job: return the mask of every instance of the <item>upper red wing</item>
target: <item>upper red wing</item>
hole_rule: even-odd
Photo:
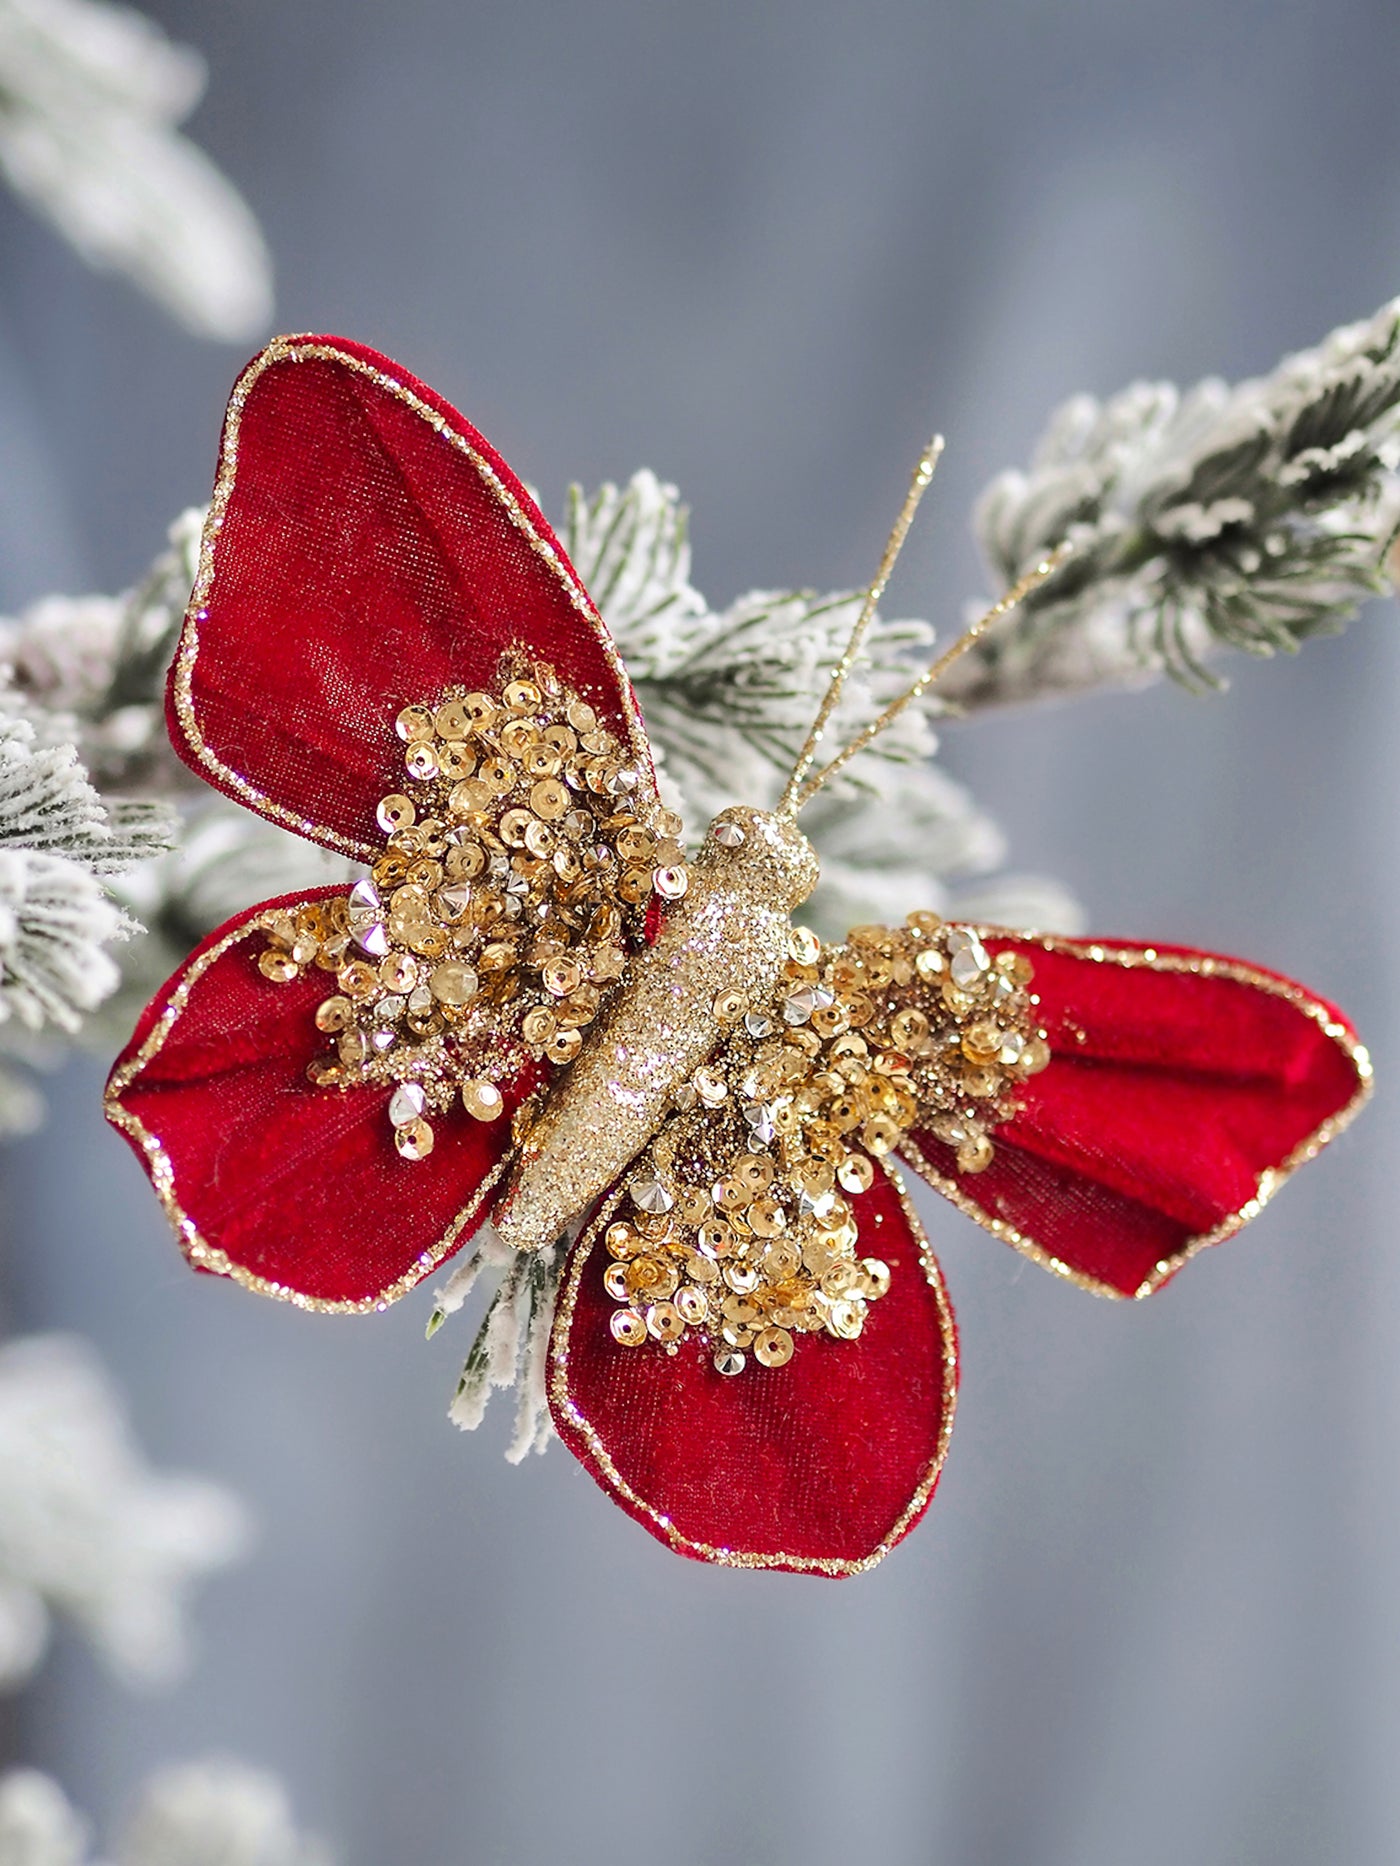
[[[317,1088],[307,1080],[306,1067],[327,1040],[318,1038],[313,1015],[331,980],[313,967],[288,983],[273,984],[254,961],[273,913],[344,892],[327,889],[264,904],[213,933],[153,999],[110,1077],[106,1111],[144,1164],[193,1266],[234,1278],[255,1290],[314,1309],[365,1310],[401,1296],[469,1238],[486,1213],[511,1147],[511,1114],[536,1084],[535,1073],[502,1085],[507,1111],[497,1122],[479,1123],[460,1108],[440,1123],[437,1146],[423,1161],[399,1158],[387,1114],[389,1088]]]
[[[600,1485],[655,1537],[687,1556],[720,1564],[846,1575],[873,1566],[923,1516],[941,1469],[952,1424],[957,1366],[955,1326],[938,1267],[915,1215],[893,1175],[884,1172],[853,1202],[861,1253],[880,1257],[892,1272],[888,1292],[871,1306],[858,1341],[803,1335],[786,1366],[750,1366],[733,1378],[718,1373],[704,1344],[686,1339],[672,1355],[653,1344],[623,1348],[609,1332],[615,1306],[604,1290],[602,1236],[617,1200],[606,1199],[566,1263],[551,1347],[549,1389],[552,1416],[561,1437]]]
[[[1184,950],[988,934],[988,949],[1021,951],[1035,967],[1032,985],[1053,1055],[1048,1068],[1018,1089],[1020,1111],[993,1132],[994,1158],[981,1174],[959,1173],[951,1150],[928,1132],[911,1134],[902,1149],[921,1172],[973,1217],[1054,1270],[1107,1295],[1142,1296],[1158,1288],[1196,1251],[1229,1235],[1255,1214],[1286,1175],[1317,1152],[1357,1110],[1369,1090],[1371,1065],[1342,1014],[1293,982],[1241,962]]]
[[[248,366],[231,398],[199,575],[167,690],[170,733],[179,752],[201,776],[252,808],[325,845],[366,858],[378,848],[374,806],[404,781],[393,721],[404,704],[434,703],[448,686],[495,689],[502,651],[520,647],[546,660],[634,753],[638,770],[653,783],[646,740],[633,694],[605,627],[534,501],[495,451],[450,405],[382,355],[342,339],[279,338]]]

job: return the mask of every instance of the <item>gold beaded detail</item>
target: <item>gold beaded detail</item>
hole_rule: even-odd
[[[325,971],[330,992],[315,1012],[315,1026],[332,1044],[308,1065],[308,1078],[320,1087],[391,1086],[389,1116],[398,1152],[406,1162],[425,1159],[435,1143],[431,1120],[457,1105],[476,1121],[491,1122],[505,1113],[501,1085],[535,1060],[561,1068],[572,1060],[643,938],[650,903],[675,899],[687,885],[681,821],[659,805],[633,759],[584,698],[566,687],[551,667],[519,653],[505,656],[494,692],[458,690],[401,709],[385,728],[403,763],[402,785],[382,797],[375,813],[386,844],[369,872],[344,898],[306,905],[274,924],[257,964],[272,982],[288,982],[312,967]]]
[[[670,1351],[695,1336],[722,1376],[785,1365],[809,1332],[848,1342],[861,1336],[870,1305],[887,1293],[891,1272],[883,1260],[861,1256],[854,1203],[875,1181],[877,1165],[914,1128],[926,1128],[955,1149],[961,1172],[980,1172],[993,1158],[992,1130],[1015,1111],[1017,1086],[1050,1060],[1044,1033],[1037,1027],[1029,961],[1016,952],[992,956],[973,931],[915,912],[906,928],[860,927],[842,948],[825,947],[805,928],[792,929],[788,961],[770,1006],[745,1012],[720,1050],[673,1094],[676,1109],[630,1177],[618,1219],[607,1229],[605,1287],[617,1304],[611,1332],[622,1347],[661,1342]]]

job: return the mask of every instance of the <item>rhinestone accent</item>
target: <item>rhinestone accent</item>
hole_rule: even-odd
[[[411,1082],[404,1082],[397,1088],[389,1103],[389,1119],[396,1129],[408,1126],[418,1121],[427,1107],[427,1097],[421,1085]]]

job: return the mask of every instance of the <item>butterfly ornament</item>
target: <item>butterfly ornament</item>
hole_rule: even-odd
[[[1370,1062],[1344,1016],[1300,986],[1251,964],[1179,948],[1029,935],[912,913],[903,927],[859,926],[834,947],[792,920],[818,881],[818,857],[798,826],[803,806],[986,629],[1059,566],[1042,562],[860,733],[823,762],[827,731],[938,450],[927,451],[792,776],[775,808],[726,808],[693,850],[659,794],[641,713],[605,625],[533,499],[490,445],[446,402],[382,355],[340,338],[278,338],[243,372],[230,401],[195,588],[168,681],[168,720],[175,749],[203,779],[265,817],[363,865],[362,880],[266,902],[212,933],[152,1001],[110,1077],[106,1112],[141,1158],[191,1265],[312,1311],[372,1312],[406,1293],[487,1224],[520,1253],[568,1240],[550,1339],[547,1396],[557,1433],[620,1506],[676,1551],[720,1564],[844,1575],[870,1568],[915,1524],[930,1500],[948,1448],[959,1359],[944,1280],[895,1162],[1053,1273],[1100,1294],[1141,1298],[1243,1223],[1356,1112],[1370,1090]]]

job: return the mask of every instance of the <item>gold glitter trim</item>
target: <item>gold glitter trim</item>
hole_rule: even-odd
[[[247,1289],[316,1313],[369,1313],[383,1309],[413,1288],[451,1253],[482,1211],[487,1198],[511,1162],[509,1153],[498,1163],[439,1239],[418,1258],[414,1268],[370,1298],[335,1300],[312,1297],[245,1269],[203,1238],[180,1199],[173,1163],[161,1143],[121,1101],[121,1095],[160,1052],[186,1007],[195,985],[212,964],[240,940],[267,932],[274,921],[296,906],[257,911],[191,962],[138,1051],[115,1069],[103,1095],[106,1118],[135,1141],[145,1157],[150,1178],[183,1252],[193,1267],[232,1279]]]
[[[619,1187],[600,1210],[574,1250],[560,1290],[552,1333],[549,1390],[551,1408],[582,1434],[595,1463],[620,1501],[647,1517],[673,1549],[719,1565],[747,1569],[782,1569],[841,1577],[869,1571],[890,1551],[925,1507],[942,1471],[953,1426],[957,1383],[957,1346],[953,1316],[941,1270],[900,1176],[882,1163],[918,1246],[920,1262],[936,1300],[943,1350],[942,1418],[936,1452],[909,1502],[875,1551],[857,1560],[761,1553],[711,1545],[687,1537],[664,1515],[636,1493],[618,1471],[598,1431],[570,1396],[567,1373],[568,1344],[580,1283],[595,1247],[623,1194]],[[853,1343],[850,1351],[859,1354],[860,1343]]]
[[[542,534],[484,457],[436,410],[392,374],[329,343],[312,341],[303,335],[275,338],[241,373],[229,401],[213,495],[201,537],[198,572],[176,654],[172,696],[175,713],[188,746],[215,783],[232,791],[244,805],[312,840],[363,861],[371,862],[379,851],[374,843],[358,841],[284,807],[223,761],[207,743],[198,722],[192,690],[193,673],[199,650],[199,622],[205,618],[214,578],[214,546],[234,489],[243,405],[263,372],[274,364],[308,359],[335,363],[375,383],[424,420],[466,458],[549,569],[593,637],[615,677],[626,718],[628,741],[640,767],[639,776],[657,801],[649,745],[627,671],[591,599],[552,542]]]
[[[1358,1088],[1347,1105],[1322,1123],[1277,1166],[1261,1173],[1254,1196],[1210,1231],[1187,1240],[1178,1251],[1160,1261],[1131,1295],[1063,1262],[1006,1221],[995,1218],[976,1204],[957,1181],[936,1170],[915,1142],[907,1138],[898,1149],[919,1174],[982,1227],[1058,1277],[1092,1293],[1119,1300],[1139,1300],[1154,1293],[1193,1256],[1231,1236],[1255,1217],[1298,1168],[1312,1159],[1356,1117],[1373,1091],[1373,1071],[1369,1053],[1346,1025],[1335,1018],[1329,1008],[1293,982],[1259,970],[1243,962],[1214,956],[1161,952],[1151,948],[1127,948],[1048,935],[1022,935],[1006,928],[982,927],[975,929],[983,939],[1012,939],[1020,946],[1069,955],[1097,964],[1228,979],[1279,996],[1314,1021],[1345,1052],[1358,1074]]]

